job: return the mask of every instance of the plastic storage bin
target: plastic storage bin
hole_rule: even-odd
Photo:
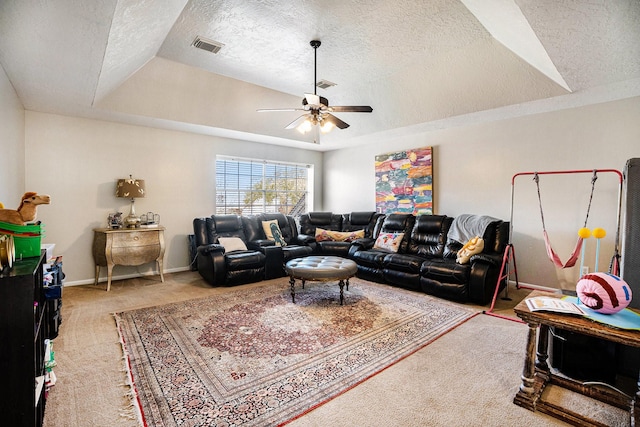
[[[5,234],[12,235],[14,239],[15,255],[16,259],[35,257],[40,256],[41,250],[41,239],[43,235],[43,224],[33,224],[22,226],[4,222],[0,222],[0,234]]]

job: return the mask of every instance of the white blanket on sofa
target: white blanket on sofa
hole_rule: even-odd
[[[472,238],[476,236],[483,237],[487,227],[492,222],[500,220],[489,216],[481,215],[463,214],[455,217],[448,233],[448,238],[464,244]]]

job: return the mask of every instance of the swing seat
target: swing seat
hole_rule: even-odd
[[[583,237],[578,237],[575,247],[568,260],[564,264],[560,258],[554,250],[551,245],[546,230],[544,230],[543,235],[547,254],[550,260],[559,268],[569,268],[574,267],[579,256],[583,243]]]

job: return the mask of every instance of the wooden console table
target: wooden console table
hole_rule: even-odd
[[[640,421],[640,378],[635,396],[629,397],[616,392],[611,389],[589,385],[552,372],[547,362],[548,350],[549,327],[555,327],[587,336],[591,336],[632,347],[640,347],[640,331],[618,329],[578,316],[541,311],[531,312],[527,306],[525,301],[521,301],[513,310],[529,326],[525,363],[522,376],[522,384],[514,399],[514,403],[533,411],[538,410],[578,426],[601,426],[601,424],[572,411],[541,400],[542,392],[548,383],[560,386],[623,409],[630,411],[631,425],[636,427]],[[556,296],[552,294],[534,291],[529,296]]]
[[[162,282],[164,282],[163,271],[163,260],[165,248],[164,239],[164,227],[157,228],[111,229],[100,228],[94,229],[93,254],[95,265],[95,284],[98,283],[100,267],[107,266],[107,291],[110,290],[113,269],[114,265],[137,266],[151,262],[156,261]]]

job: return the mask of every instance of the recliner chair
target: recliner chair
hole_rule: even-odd
[[[286,276],[284,264],[291,259],[308,256],[313,252],[312,248],[299,238],[297,227],[293,217],[279,213],[263,213],[255,216],[247,217],[243,217],[248,239],[248,248],[258,250],[266,255],[266,263],[265,278],[269,279]],[[277,246],[275,240],[268,240],[264,232],[262,221],[270,221],[276,219],[282,236],[287,246]]]
[[[235,215],[212,215],[211,217],[194,219],[193,223],[195,239],[197,250],[197,265],[200,275],[210,284],[216,286],[231,286],[260,281],[265,278],[265,254],[258,250],[253,249],[228,251],[219,242],[219,237],[238,237],[246,246],[248,242],[245,232],[242,217]]]

